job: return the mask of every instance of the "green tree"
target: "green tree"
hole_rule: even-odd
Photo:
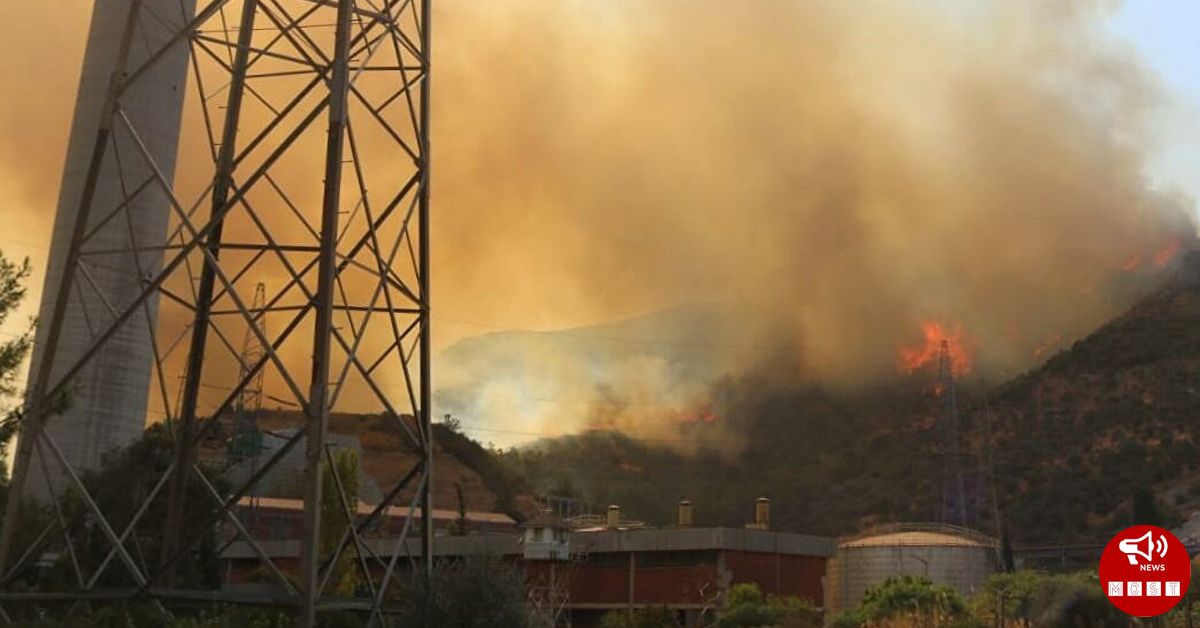
[[[820,614],[809,601],[793,597],[768,596],[763,593],[756,583],[741,583],[733,586],[727,594],[723,610],[717,625],[721,628],[757,628],[761,627],[782,628],[815,628],[821,625]]]
[[[332,556],[350,527],[345,511],[348,506],[351,517],[356,517],[358,496],[358,453],[351,449],[341,449],[331,454],[332,466],[328,460],[322,467],[323,487],[321,506],[321,522],[319,544],[320,555],[324,557]],[[358,582],[355,571],[356,549],[352,546],[341,553],[330,574],[331,589],[336,595],[350,596],[354,594]]]
[[[525,605],[524,584],[520,574],[513,568],[493,559],[469,558],[437,565],[431,578],[419,573],[413,574],[395,593],[398,609],[395,621],[397,626],[420,626],[424,628],[519,628],[528,624],[529,613]]]
[[[8,496],[9,484],[7,457],[8,445],[17,434],[22,416],[20,387],[21,367],[32,345],[33,335],[33,325],[31,324],[18,334],[0,336],[0,511],[4,508]],[[25,283],[31,271],[30,263],[25,259],[18,263],[8,259],[0,251],[0,325],[4,324],[22,303],[26,294]],[[45,526],[45,513],[36,508],[26,508],[20,513],[21,521],[16,531],[15,547],[27,547]]]
[[[657,607],[648,607],[630,610],[624,609],[613,610],[603,615],[600,628],[677,628],[680,624],[675,612],[663,606]]]
[[[829,623],[827,624],[828,628],[859,628],[864,623],[857,613],[857,610],[845,610],[832,617]]]
[[[31,326],[14,336],[6,336],[0,340],[0,480],[7,489],[6,445],[15,436],[21,415],[19,407],[19,390],[20,368],[31,348],[33,338]],[[8,260],[0,250],[0,325],[4,324],[22,303],[26,294],[25,283],[31,271],[28,258],[19,263]]]
[[[935,584],[925,578],[905,575],[890,578],[865,593],[858,610],[858,615],[864,622],[883,622],[891,620],[914,620],[924,626],[936,626],[956,623],[968,616],[965,602],[959,593],[950,587]]]
[[[1137,525],[1150,525],[1161,526],[1165,523],[1155,494],[1153,490],[1142,486],[1136,490],[1132,497],[1132,524]]]
[[[1129,617],[1118,611],[1104,598],[1098,579],[1094,573],[1086,572],[1063,574],[1049,574],[1032,571],[994,574],[985,583],[982,591],[972,602],[976,617],[981,621],[994,626],[1013,625],[1055,628],[1093,628],[1122,627],[1131,625]]]
[[[288,628],[293,625],[292,614],[280,609],[258,608],[243,606],[212,606],[199,609],[174,610],[174,617],[167,617],[150,602],[118,602],[106,605],[94,604],[89,612],[76,614],[62,619],[43,617],[18,624],[27,628]]]
[[[977,616],[997,626],[1003,626],[1012,621],[1019,620],[1022,625],[1029,625],[1032,605],[1040,582],[1044,579],[1044,575],[1033,571],[1023,570],[1007,573],[997,573],[987,579],[980,594],[972,601]]]
[[[1195,557],[1191,563],[1191,583],[1184,598],[1176,608],[1167,615],[1166,624],[1172,628],[1195,628],[1200,625],[1200,585],[1200,557]]]
[[[1132,625],[1131,617],[1119,611],[1105,598],[1097,576],[1094,572],[1079,572],[1071,574],[1045,574],[1038,578],[1033,585],[1034,593],[1031,603],[1031,616],[1030,625],[1049,628],[1122,628]]]
[[[166,425],[156,424],[149,427],[138,441],[103,458],[100,468],[85,472],[82,481],[94,500],[103,506],[106,517],[116,530],[124,529],[155,485],[174,460],[174,441]],[[176,561],[177,575],[181,586],[212,589],[220,586],[222,573],[217,555],[218,505],[200,481],[194,480],[187,484],[182,540],[190,546],[184,555]],[[65,520],[69,522],[74,549],[84,573],[89,574],[99,568],[112,546],[77,492],[72,489],[60,497]],[[148,561],[160,555],[162,540],[162,523],[165,518],[167,497],[161,490],[141,518],[126,543],[126,549],[136,561]],[[100,577],[99,586],[117,588],[135,584],[120,560],[109,560]],[[51,587],[75,586],[73,569],[64,551],[63,556],[46,577]],[[228,483],[217,474],[205,470],[208,479],[219,494],[227,491]]]

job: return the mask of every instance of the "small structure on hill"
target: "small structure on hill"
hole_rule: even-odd
[[[526,522],[521,526],[522,536],[523,557],[527,560],[547,560],[564,561],[570,559],[570,527],[562,520],[551,513],[544,513]]]

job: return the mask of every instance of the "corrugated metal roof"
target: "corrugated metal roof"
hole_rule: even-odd
[[[434,554],[440,556],[513,556],[521,554],[522,548],[519,535],[488,535],[437,536],[434,546]],[[363,543],[375,554],[381,557],[390,557],[398,548],[402,556],[421,556],[421,539],[413,537],[401,540],[394,538],[373,538],[363,539]],[[264,539],[257,542],[267,555],[275,558],[300,556],[300,541],[293,539],[280,540]],[[258,558],[258,554],[245,541],[239,540],[232,543],[222,552],[221,557],[228,559],[247,559]]]
[[[836,552],[835,541],[830,538],[772,531],[725,528],[690,528],[680,529],[607,530],[583,533],[578,531],[570,536],[571,553],[612,553],[696,550],[725,550],[820,557],[832,557]],[[516,534],[458,536],[439,536],[434,544],[437,555],[471,555],[476,554],[513,555],[521,553],[520,537]],[[266,540],[259,543],[270,556],[297,556],[300,542],[294,540]],[[390,556],[395,549],[396,539],[364,539],[380,556]],[[221,556],[228,558],[253,558],[252,550],[239,540],[231,545]],[[408,553],[419,554],[420,539],[410,538],[401,542]]]
[[[282,510],[300,511],[303,507],[303,500],[283,498],[243,496],[238,502],[238,506],[249,507],[254,506]],[[503,513],[476,511],[467,511],[466,516],[468,521],[510,525],[515,525],[515,520]],[[455,520],[459,519],[459,514],[456,510],[442,509],[433,509],[434,519]],[[393,517],[406,517],[409,509],[404,506],[389,506],[386,515]],[[370,514],[377,506],[360,500],[357,505],[358,514],[365,516]],[[414,511],[415,516],[421,516],[421,510],[418,506]]]
[[[686,528],[680,529],[604,530],[593,532],[577,531],[571,538],[572,548],[594,552],[629,552],[696,550],[727,550],[827,557],[836,554],[836,545],[833,539],[808,535],[765,530],[758,530],[739,528]]]

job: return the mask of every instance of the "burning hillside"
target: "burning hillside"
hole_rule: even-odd
[[[988,531],[997,531],[996,510],[999,506],[1017,543],[1096,543],[1131,522],[1134,495],[1147,494],[1170,526],[1200,508],[1200,480],[1195,383],[1200,374],[1200,253],[1184,256],[1169,283],[1032,371],[986,390],[966,379],[958,388],[971,526]],[[799,383],[789,387],[769,386],[751,376],[725,382],[720,394],[744,438],[744,448],[733,458],[717,451],[718,442],[687,456],[665,442],[640,442],[615,434],[597,433],[541,441],[505,457],[542,492],[569,485],[597,503],[620,503],[636,516],[669,521],[671,505],[682,496],[694,499],[699,525],[739,525],[745,515],[745,495],[771,495],[778,522],[784,529],[837,534],[883,521],[921,520],[940,517],[942,460],[937,454],[939,401],[927,394],[936,374],[924,369],[898,381],[845,393]]]
[[[912,373],[930,364],[936,363],[940,356],[944,345],[950,364],[952,374],[956,377],[961,377],[971,370],[972,357],[961,325],[948,326],[938,322],[931,321],[921,324],[924,339],[924,343],[914,347],[900,347],[898,351],[899,368],[905,373]]]

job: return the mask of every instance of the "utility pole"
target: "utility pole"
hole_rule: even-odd
[[[433,460],[435,449],[432,415],[432,349],[430,304],[431,300],[430,221],[431,164],[430,130],[431,124],[431,82],[428,70],[419,92],[421,117],[420,121],[421,163],[422,180],[418,193],[418,205],[420,228],[420,265],[423,271],[419,278],[423,323],[420,329],[420,370],[421,394],[418,420],[424,436],[425,480],[421,485],[420,499],[422,511],[421,546],[423,566],[426,576],[431,578],[433,574],[434,547],[433,502]],[[420,32],[427,70],[431,66],[432,44],[432,0],[424,0],[421,4],[421,22],[424,26]]]

